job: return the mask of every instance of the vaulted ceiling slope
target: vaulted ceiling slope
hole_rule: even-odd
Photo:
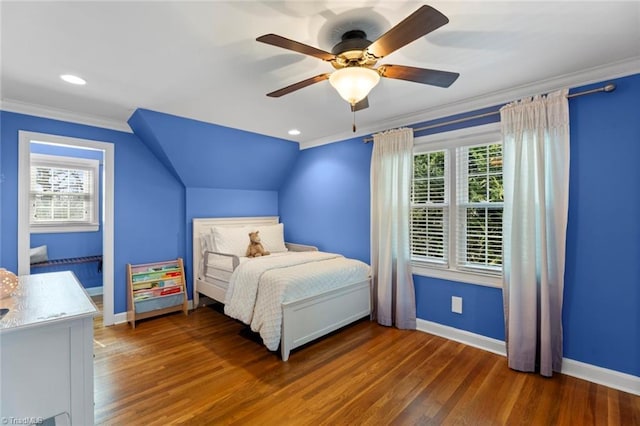
[[[129,125],[140,139],[183,184],[186,188],[215,188],[249,190],[278,190],[292,167],[299,152],[298,144],[290,141],[148,110],[137,109],[129,120]]]

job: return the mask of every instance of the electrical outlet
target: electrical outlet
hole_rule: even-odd
[[[451,311],[454,313],[462,314],[462,297],[452,296],[451,301]]]

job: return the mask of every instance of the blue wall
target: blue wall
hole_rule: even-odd
[[[3,216],[3,198],[2,194],[5,186],[6,186],[5,180],[5,176],[3,172],[2,137],[0,132],[0,266],[4,264],[3,261],[3,252],[2,223],[4,223]],[[0,114],[0,131],[1,133],[2,116]],[[17,272],[14,269],[13,272]]]
[[[115,219],[114,242],[115,248],[114,269],[114,304],[116,313],[126,311],[126,263],[141,263],[184,256],[185,251],[184,206],[184,190],[180,184],[152,154],[146,146],[133,134],[20,114],[0,111],[1,143],[1,168],[4,178],[1,189],[2,221],[0,225],[0,243],[2,247],[0,265],[14,271],[17,269],[17,201],[18,131],[22,130],[88,139],[111,143],[115,145]]]
[[[569,209],[563,319],[566,357],[635,375],[640,376],[640,172],[638,165],[640,154],[640,74],[615,81],[617,88],[615,92],[570,99],[571,157]]]
[[[285,180],[299,152],[299,146],[294,142],[213,124],[142,109],[137,109],[129,120],[129,124],[134,131],[149,148],[183,183],[186,188],[216,188],[250,190],[278,190]]]
[[[640,169],[637,164],[640,153],[640,74],[615,80],[618,89],[612,94],[598,94],[570,99],[571,127],[571,144],[570,197],[563,318],[564,326],[565,357],[640,377],[640,247]],[[302,151],[298,162],[280,193],[280,214],[287,226],[288,237],[319,244],[323,249],[338,251],[368,259],[369,247],[369,167],[371,151],[359,138]],[[498,339],[504,339],[502,292],[498,289],[414,275],[418,318]],[[418,135],[478,125],[499,120],[498,115],[487,118],[431,130]],[[452,296],[464,297],[464,314],[453,314],[450,309]],[[463,114],[468,115],[499,109],[495,107]],[[461,116],[452,116],[437,121],[447,121]],[[355,218],[362,220],[367,226],[360,225]],[[416,123],[413,127],[432,123]],[[347,162],[355,167],[346,167]]]
[[[285,225],[285,237],[287,241],[318,246],[320,250],[339,253],[368,263],[370,258],[370,209],[369,176],[372,144],[365,144],[361,137],[302,151],[286,182],[279,191],[279,204],[281,220]]]

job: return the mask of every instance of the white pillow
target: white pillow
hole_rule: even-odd
[[[271,253],[287,252],[289,250],[285,247],[283,224],[270,225],[262,225],[249,229],[259,231],[259,235],[261,239],[261,242],[264,248]]]
[[[217,226],[212,229],[215,251],[222,253],[231,254],[241,257],[245,256],[247,248],[250,242],[249,237],[250,228],[242,226],[237,227],[229,226]]]
[[[39,263],[48,261],[47,249],[47,245],[44,245],[33,248],[30,249],[30,264]]]
[[[213,234],[212,232],[203,232],[200,236],[201,252],[203,253],[206,251],[215,251],[214,239]]]

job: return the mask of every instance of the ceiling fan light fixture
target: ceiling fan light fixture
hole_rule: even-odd
[[[329,78],[330,84],[335,88],[342,98],[352,105],[354,105],[363,99],[368,96],[369,92],[377,85],[380,79],[378,72],[370,68],[355,66],[338,69],[333,72]]]

